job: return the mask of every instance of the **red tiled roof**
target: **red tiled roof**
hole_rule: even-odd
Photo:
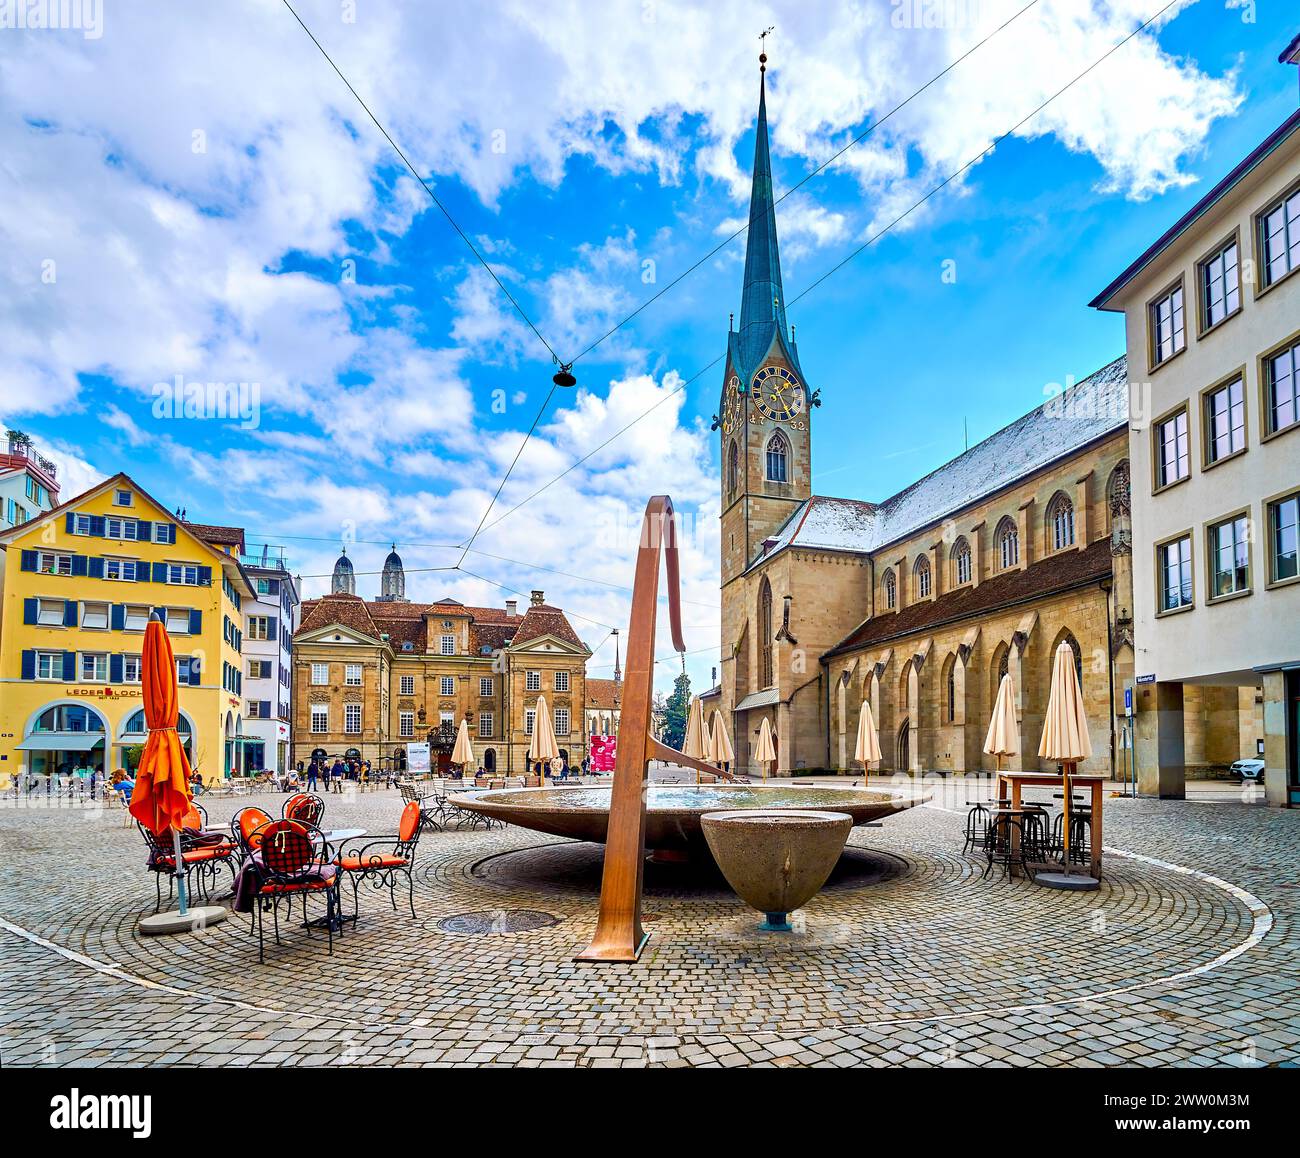
[[[1021,570],[1002,572],[981,581],[977,587],[964,587],[941,595],[936,599],[909,605],[896,612],[883,612],[864,622],[843,640],[825,653],[823,659],[848,651],[885,642],[989,612],[1099,581],[1112,573],[1109,538],[1095,541],[1083,550],[1071,550],[1052,555]]]
[[[492,651],[504,647],[526,623],[527,616],[512,616],[503,608],[467,606],[454,601],[444,601],[436,603],[368,602],[355,595],[332,594],[303,602],[299,634],[336,622],[375,637],[386,633],[395,651],[402,651],[404,642],[412,646],[406,650],[423,654],[428,651],[426,615],[470,618],[470,654],[481,655],[485,646]],[[550,633],[581,646],[581,641],[572,630],[562,612],[557,608],[541,607],[530,610],[550,613],[550,617],[540,616],[534,619],[531,638]]]
[[[244,532],[243,528],[226,526],[201,524],[185,521],[183,525],[188,531],[207,542],[222,545],[237,545],[242,553],[245,545]]]
[[[514,634],[516,644],[523,643],[545,635],[550,635],[579,647],[584,646],[561,609],[545,604],[532,604],[522,618]]]
[[[599,679],[587,678],[586,683],[586,704],[588,708],[599,709],[610,709],[620,706],[621,694],[621,682],[610,679]]]
[[[300,635],[334,624],[338,624],[371,637],[377,637],[379,632],[365,602],[357,596],[340,593],[306,601],[302,604],[300,625],[294,635]]]

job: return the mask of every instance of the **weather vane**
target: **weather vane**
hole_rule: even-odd
[[[774,26],[770,26],[760,34],[760,58],[761,71],[765,71],[765,65],[767,60],[767,56],[765,50],[765,40],[774,30]]]

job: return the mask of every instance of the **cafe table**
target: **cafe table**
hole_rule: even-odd
[[[1106,777],[1098,773],[1072,773],[1069,777],[1071,789],[1087,787],[1091,789],[1091,837],[1090,841],[1091,875],[1101,880],[1102,825],[1102,792]],[[999,771],[997,775],[999,792],[1005,787],[1010,789],[1011,808],[1018,810],[1021,806],[1021,792],[1025,788],[1064,786],[1065,777],[1061,772]]]

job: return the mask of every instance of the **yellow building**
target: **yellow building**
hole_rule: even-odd
[[[191,760],[207,781],[242,770],[242,602],[256,595],[232,550],[211,544],[122,473],[45,514],[0,535],[0,782],[8,783],[12,776],[104,772],[131,767],[145,738],[140,672],[143,631],[152,610],[164,619],[176,656],[180,686],[180,733]]]

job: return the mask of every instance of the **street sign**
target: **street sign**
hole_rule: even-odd
[[[1141,684],[1152,683],[1156,682],[1156,676],[1153,672],[1152,674],[1140,675],[1136,677],[1136,683]]]
[[[1125,687],[1124,692],[1125,712],[1126,716],[1132,716],[1133,712],[1133,695],[1131,687]]]

